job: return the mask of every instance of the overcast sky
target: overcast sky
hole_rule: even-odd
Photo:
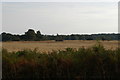
[[[120,0],[2,0],[0,1],[7,2],[118,2]]]
[[[112,33],[114,32],[118,32],[118,5],[117,0],[115,1],[117,2],[112,2],[114,0],[111,0],[111,2],[107,2],[109,0],[104,0],[105,2],[64,2],[41,2],[26,2],[22,3],[18,2],[8,3],[8,2],[3,3],[3,31],[12,33],[17,34],[22,34],[27,30],[30,28],[34,29],[35,30],[39,30],[44,34],[58,34],[56,33],[63,34],[72,34],[91,33],[104,33],[108,32]],[[94,1],[96,0],[92,0],[90,1]],[[101,0],[97,0],[95,1],[99,1]],[[47,1],[49,0],[45,0]],[[69,0],[65,0],[67,1]],[[87,1],[89,0],[85,0]]]

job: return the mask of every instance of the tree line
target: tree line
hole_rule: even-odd
[[[54,35],[47,35],[41,34],[41,32],[40,31],[36,31],[36,32],[32,29],[28,29],[28,31],[21,35],[12,35],[14,34],[4,32],[0,34],[0,39],[1,37],[0,41],[36,41],[51,40],[61,41],[66,40],[119,40],[119,34],[112,33],[110,34],[106,34],[108,33],[104,34],[89,34],[91,35],[87,34],[78,34],[64,35],[58,35],[60,34]]]

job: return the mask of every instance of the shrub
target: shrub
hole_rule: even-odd
[[[78,80],[82,79],[87,80],[97,80],[95,79],[104,80],[109,80],[120,79],[119,77],[120,73],[120,49],[112,50],[106,50],[100,43],[97,44],[91,48],[89,48],[85,49],[84,47],[77,50],[76,49],[68,48],[66,50],[62,51],[54,51],[48,54],[43,54],[39,52],[38,53],[36,49],[34,50],[26,50],[15,52],[11,52],[11,53],[4,49],[2,50],[3,58],[3,80],[25,79],[42,80]]]

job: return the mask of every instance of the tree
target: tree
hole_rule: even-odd
[[[42,36],[40,31],[37,31],[36,37],[37,39],[35,40],[42,40]]]
[[[2,35],[2,41],[12,41],[12,36],[13,38],[12,34],[3,32]]]
[[[19,35],[13,35],[12,37],[12,41],[20,41],[20,39]]]
[[[36,34],[34,30],[32,29],[30,29],[26,32],[25,33],[26,38],[28,41],[32,41],[36,40]]]
[[[56,41],[63,41],[63,39],[61,35],[57,34],[56,39]]]

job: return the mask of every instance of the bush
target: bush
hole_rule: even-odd
[[[76,49],[68,48],[66,50],[62,51],[54,51],[49,54],[43,54],[36,51],[38,50],[26,50],[15,52],[11,52],[11,53],[4,49],[2,50],[3,58],[3,80],[14,80],[23,79],[28,80],[26,79],[35,80],[76,80],[97,80],[95,79],[104,80],[109,80],[120,79],[119,77],[120,73],[120,49],[112,50],[106,50],[100,43],[97,44],[91,48],[89,48],[85,49],[84,47],[77,50]]]

